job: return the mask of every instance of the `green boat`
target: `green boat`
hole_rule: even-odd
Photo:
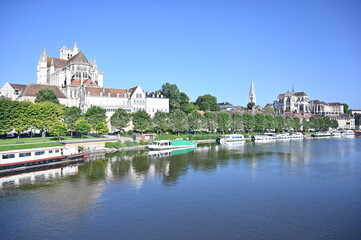
[[[191,148],[195,148],[197,145],[197,143],[191,141],[185,140],[162,140],[158,141],[155,141],[148,145],[147,146],[148,149],[153,150],[158,150],[174,149]]]

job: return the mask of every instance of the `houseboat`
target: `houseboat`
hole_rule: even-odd
[[[342,136],[341,132],[337,131],[333,131],[332,130],[331,135],[333,138],[338,138]]]
[[[354,136],[355,134],[356,133],[352,130],[345,130],[341,132],[341,135],[344,136]]]
[[[78,149],[76,146],[70,147],[58,146],[59,147],[54,147],[38,148],[17,150],[3,151],[0,152],[0,173],[7,172],[24,170],[34,168],[41,166],[46,166],[67,163],[78,162],[76,161],[86,160],[88,156],[83,153],[78,153]]]
[[[245,142],[246,140],[242,134],[226,134],[228,135],[223,135],[217,138],[217,143],[221,144],[237,142]]]
[[[359,130],[354,130],[355,136],[361,136],[361,131]]]
[[[313,138],[328,138],[332,137],[332,136],[331,132],[317,132],[311,135]]]
[[[283,134],[279,134],[275,135],[275,140],[282,141],[287,141],[291,140],[290,135],[287,133],[281,133]]]
[[[303,134],[299,132],[294,132],[296,133],[291,133],[290,135],[290,139],[293,140],[300,140],[304,139],[304,135]]]
[[[158,140],[160,141],[155,141],[148,145],[147,144],[147,148],[151,150],[155,150],[160,151],[158,150],[174,149],[191,148],[195,148],[197,145],[197,143],[185,140]]]
[[[252,140],[257,143],[258,142],[267,142],[274,141],[275,139],[275,134],[273,133],[267,133],[260,135],[256,135],[252,137]]]

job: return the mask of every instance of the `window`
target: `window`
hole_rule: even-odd
[[[59,150],[55,150],[55,153],[59,153]]]
[[[6,159],[15,158],[15,155],[13,154],[4,154],[3,156],[2,154],[2,159]]]
[[[49,154],[53,153],[53,150],[49,150]]]
[[[31,152],[28,152],[24,153],[19,153],[19,157],[24,157],[31,156]]]
[[[138,94],[140,93],[136,94],[136,98],[142,98],[142,94]]]
[[[39,151],[34,153],[36,154],[34,155],[44,155],[45,153],[45,151]]]

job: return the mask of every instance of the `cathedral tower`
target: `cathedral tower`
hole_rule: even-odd
[[[37,70],[37,83],[40,84],[48,84],[47,77],[47,56],[45,48],[43,52],[40,56],[39,61],[38,59]]]
[[[254,87],[254,83],[252,79],[250,90],[248,99],[248,103],[253,102],[256,106],[256,95]]]

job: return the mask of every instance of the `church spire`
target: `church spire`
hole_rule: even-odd
[[[249,95],[248,99],[248,103],[253,102],[256,106],[256,95],[254,85],[254,83],[252,79],[251,83]]]

